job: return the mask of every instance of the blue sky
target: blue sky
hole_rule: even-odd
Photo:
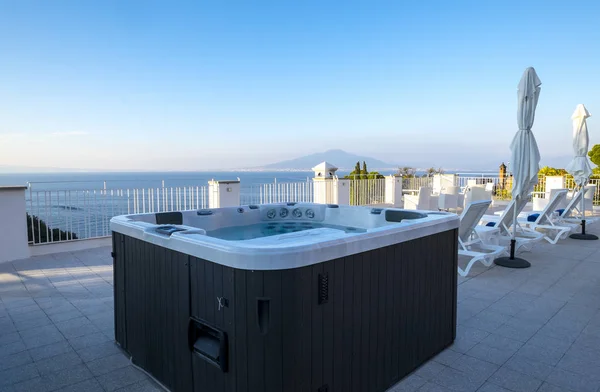
[[[600,143],[600,92],[598,2],[508,1],[497,2],[311,1],[294,2],[276,1],[178,2],[128,1],[0,1],[0,165],[109,169],[188,170],[254,166],[335,148],[403,165],[474,169],[493,168],[510,156],[508,147],[516,128],[516,86],[526,66],[534,66],[543,84],[534,129],[544,163],[565,166],[571,153],[571,115],[577,104],[584,103],[592,115],[588,121],[591,143]]]

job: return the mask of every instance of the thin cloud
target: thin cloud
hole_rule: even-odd
[[[70,136],[80,136],[87,135],[90,133],[83,131],[69,131],[65,132],[55,132],[50,134],[53,136],[59,137]]]

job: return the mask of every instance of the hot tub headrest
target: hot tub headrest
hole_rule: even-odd
[[[183,216],[181,212],[163,212],[161,213],[157,213],[155,214],[156,224],[160,224],[160,225],[164,224],[179,225],[183,224]]]
[[[397,210],[385,210],[385,217],[386,221],[391,222],[400,222],[403,220],[421,219],[427,217],[427,214],[418,212],[411,211]]]

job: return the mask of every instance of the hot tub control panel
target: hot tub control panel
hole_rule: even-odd
[[[268,206],[261,206],[260,209],[261,219],[269,221],[284,220],[322,220],[324,216],[323,208],[318,208],[318,206],[302,207],[304,206],[275,206],[272,205]]]

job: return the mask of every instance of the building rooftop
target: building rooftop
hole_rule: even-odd
[[[480,265],[473,268],[468,278],[459,277],[457,338],[454,344],[393,387],[389,391],[513,391],[517,392],[538,391],[600,391],[600,241],[578,241],[567,239],[557,245],[541,244],[521,255],[533,264],[529,269],[486,268]],[[146,374],[134,367],[114,342],[112,266],[109,247],[34,257],[0,265],[0,391],[143,391],[162,390]]]

